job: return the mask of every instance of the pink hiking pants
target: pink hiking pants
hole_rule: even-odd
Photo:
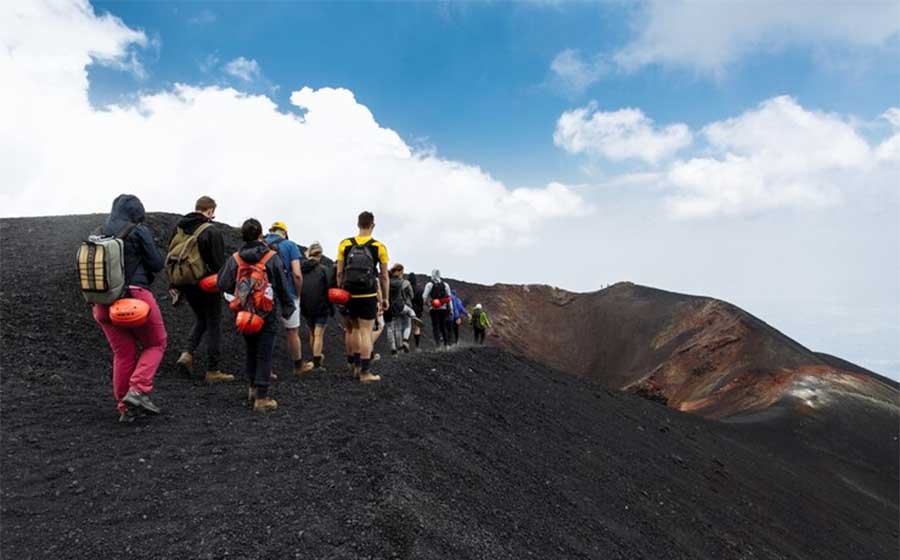
[[[119,412],[125,411],[126,405],[121,401],[130,389],[144,394],[152,391],[154,377],[163,358],[167,340],[167,335],[161,314],[156,301],[149,290],[134,286],[129,287],[130,297],[142,300],[150,306],[150,314],[145,324],[136,328],[123,328],[115,326],[110,322],[108,305],[93,305],[93,317],[105,334],[113,354],[113,393]],[[138,353],[138,343],[143,349]]]

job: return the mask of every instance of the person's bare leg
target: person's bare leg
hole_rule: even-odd
[[[324,336],[326,325],[315,325],[315,329],[311,331],[313,339],[311,346],[314,358],[323,356]]]
[[[373,353],[373,347],[374,343],[373,336],[373,326],[374,320],[358,319],[358,327],[359,347],[362,358],[359,378],[363,383],[381,380],[379,376],[371,374],[369,370]]]
[[[292,360],[296,371],[298,369],[301,358],[301,345],[299,333],[299,328],[286,329],[287,343],[288,349]]]

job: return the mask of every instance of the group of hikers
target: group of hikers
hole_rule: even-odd
[[[195,317],[186,345],[175,365],[187,377],[200,377],[209,383],[235,381],[235,376],[221,370],[221,325],[224,301],[236,313],[235,326],[244,338],[246,348],[244,374],[248,384],[247,400],[255,411],[271,411],[279,406],[270,393],[271,381],[278,379],[273,371],[273,353],[279,322],[284,329],[295,376],[324,370],[324,337],[329,320],[337,309],[344,336],[348,369],[361,384],[380,381],[372,366],[381,356],[373,351],[375,343],[386,330],[392,354],[412,352],[411,339],[419,350],[423,313],[428,307],[436,346],[443,349],[459,343],[459,329],[465,319],[471,322],[475,344],[483,344],[491,322],[480,302],[470,314],[437,269],[424,285],[398,262],[389,268],[388,248],[372,236],[375,226],[374,215],[366,210],[358,215],[358,234],[340,241],[334,262],[324,256],[321,244],[315,241],[305,248],[289,239],[287,224],[276,220],[265,234],[259,221],[250,217],[241,226],[242,247],[228,256],[221,230],[212,226],[217,206],[213,199],[205,195],[196,200],[195,209],[181,218],[171,236],[165,256],[158,250],[145,220],[145,209],[137,196],[124,194],[116,197],[106,223],[79,249],[78,263],[82,292],[92,305],[93,317],[103,331],[113,352],[113,390],[120,422],[131,422],[141,411],[157,415],[161,410],[150,398],[154,377],[164,355],[168,338],[160,310],[150,289],[157,275],[165,269],[169,284],[169,297],[176,307],[186,302]],[[143,311],[138,324],[116,322],[135,309],[116,309],[123,299]],[[311,360],[303,360],[300,336],[301,317],[308,329]],[[195,367],[195,353],[205,337],[207,350],[205,370]],[[116,282],[110,262],[121,265],[123,278]]]

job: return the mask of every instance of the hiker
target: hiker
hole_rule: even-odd
[[[291,316],[282,320],[286,333],[288,350],[293,363],[293,375],[301,375],[304,371],[301,344],[299,335],[300,321],[300,297],[303,281],[301,266],[302,255],[299,246],[288,238],[288,230],[286,224],[281,221],[275,221],[269,229],[269,234],[263,239],[269,247],[277,252],[282,261],[285,278],[284,284],[294,304],[295,311]]]
[[[451,291],[448,283],[442,280],[439,269],[432,270],[430,281],[425,285],[422,296],[424,304],[429,307],[435,344],[440,348],[447,347],[451,344],[448,331],[448,322],[451,315]],[[437,307],[433,304],[437,302]]]
[[[347,317],[346,325],[347,331],[348,363],[359,380],[364,383],[379,381],[381,376],[371,374],[370,369],[373,352],[373,327],[380,310],[386,310],[389,304],[388,275],[387,271],[388,251],[384,244],[374,239],[372,235],[375,225],[374,216],[371,212],[365,211],[358,215],[358,235],[342,240],[338,247],[336,263],[337,285],[349,292],[351,297],[346,307]]]
[[[422,292],[423,287],[419,284],[417,276],[411,272],[408,276],[408,280],[413,290],[413,296],[411,300],[411,306],[416,317],[420,320],[424,315]],[[421,320],[413,322],[412,329],[412,335],[417,350],[419,350],[421,339]]]
[[[295,313],[295,299],[288,290],[283,262],[263,240],[262,225],[255,219],[251,218],[242,223],[241,234],[244,245],[228,259],[218,275],[218,288],[225,293],[232,294],[245,310],[249,310],[262,317],[262,327],[251,334],[244,334],[246,349],[245,372],[248,382],[248,401],[253,403],[254,410],[261,412],[275,410],[278,404],[269,394],[275,337],[277,328],[276,316],[287,319]]]
[[[183,216],[179,221],[170,238],[166,260],[166,269],[170,286],[169,293],[174,305],[178,305],[184,297],[194,315],[194,321],[189,335],[187,349],[181,352],[175,366],[188,378],[193,377],[193,356],[202,339],[206,334],[207,354],[206,372],[204,378],[207,383],[234,381],[234,376],[219,370],[221,332],[222,302],[219,294],[202,290],[198,284],[204,277],[218,273],[225,261],[224,239],[221,231],[211,226],[218,206],[210,196],[202,196],[195,202],[195,210]]]
[[[145,211],[142,202],[134,195],[122,194],[114,200],[111,211],[100,233],[106,236],[116,236],[122,239],[123,243],[125,297],[135,298],[144,302],[149,306],[149,316],[142,326],[131,328],[124,328],[113,325],[109,317],[109,305],[93,304],[92,315],[106,337],[113,354],[113,394],[116,401],[120,422],[132,422],[139,410],[158,415],[160,408],[148,397],[153,389],[153,381],[164,355],[167,341],[167,335],[162,316],[156,301],[150,289],[156,274],[163,269],[164,261],[154,242],[151,232],[144,223]]]
[[[477,344],[484,345],[486,330],[492,327],[491,322],[481,303],[477,303],[471,315],[471,320],[473,331],[473,338],[475,343]]]
[[[397,263],[389,271],[389,297],[390,305],[388,310],[383,313],[388,324],[388,333],[391,351],[392,355],[396,355],[399,349],[406,353],[410,352],[409,339],[411,333],[413,318],[415,314],[410,304],[413,296],[413,290],[409,281],[404,278],[404,265]]]
[[[311,362],[304,364],[303,371],[324,370],[324,336],[329,318],[334,315],[334,308],[328,297],[328,289],[336,285],[332,267],[328,267],[321,261],[323,252],[322,247],[318,242],[312,242],[306,253],[307,257],[301,265],[303,280],[300,300],[301,304],[301,313],[308,326],[310,339],[310,346],[313,358]]]
[[[449,324],[450,335],[453,341],[453,344],[458,344],[459,340],[459,328],[462,322],[463,318],[469,319],[469,315],[461,299],[455,294],[451,294],[451,316]]]

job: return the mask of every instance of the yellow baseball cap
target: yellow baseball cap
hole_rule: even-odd
[[[277,229],[284,231],[286,235],[288,233],[288,229],[285,223],[281,221],[277,221],[272,223],[269,230],[270,232]]]

